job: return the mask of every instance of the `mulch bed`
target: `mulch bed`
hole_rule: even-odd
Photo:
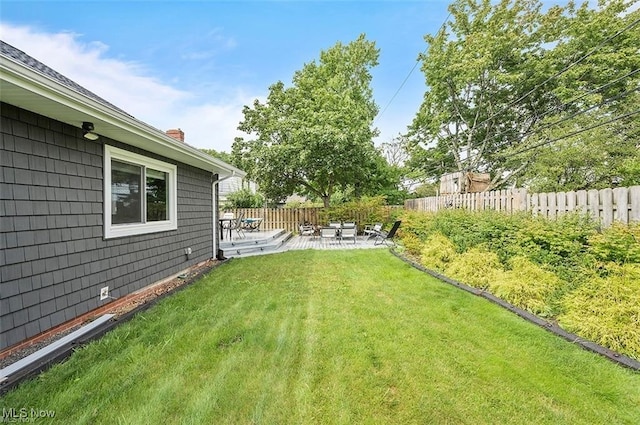
[[[196,280],[201,276],[221,263],[221,261],[212,259],[191,269],[186,273],[168,281],[151,286],[148,290],[139,293],[125,298],[124,302],[113,302],[113,307],[103,312],[103,314],[114,314],[117,319],[139,307],[149,303],[161,296],[162,296]],[[4,368],[62,338],[80,328],[84,324],[81,323],[56,333],[43,339],[37,339],[32,343],[11,353],[8,355],[0,358],[0,369]]]

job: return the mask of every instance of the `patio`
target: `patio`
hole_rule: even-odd
[[[252,255],[258,255],[297,250],[313,249],[322,250],[387,248],[385,244],[375,245],[373,237],[358,235],[355,243],[351,240],[328,239],[317,236],[300,236],[280,229],[262,231],[244,232],[244,239],[234,233],[231,240],[226,239],[220,242],[220,249],[223,249],[225,257],[244,257]]]

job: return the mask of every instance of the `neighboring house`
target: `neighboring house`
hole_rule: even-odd
[[[0,41],[0,286],[0,352],[106,305],[112,298],[100,300],[101,289],[108,286],[110,297],[117,299],[155,283],[179,274],[211,258],[218,257],[217,182],[232,175],[243,177],[243,172],[188,145],[140,121],[19,50]]]
[[[227,196],[232,193],[236,192],[244,188],[250,190],[254,195],[257,190],[257,185],[255,182],[249,181],[240,176],[232,176],[228,178],[221,181],[219,185],[219,190],[220,204],[227,200]]]

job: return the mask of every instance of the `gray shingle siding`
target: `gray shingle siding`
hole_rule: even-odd
[[[81,138],[81,130],[9,105],[1,103],[0,158],[2,169],[0,178],[0,350],[13,345],[103,305],[105,301],[99,301],[100,287],[109,286],[112,297],[119,298],[212,257],[212,197],[211,174],[177,162],[178,198],[178,230],[106,240],[103,236],[103,142],[171,163],[175,161],[132,148],[123,143],[104,139],[89,141]],[[183,252],[188,246],[193,250],[188,260]]]

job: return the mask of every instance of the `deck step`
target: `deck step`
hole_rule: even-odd
[[[220,249],[222,249],[225,257],[239,257],[259,253],[257,254],[276,250],[282,246],[293,236],[292,232],[283,230],[267,237],[261,238],[256,238],[244,240],[240,239],[220,244]]]
[[[258,234],[249,232],[245,233],[245,237],[241,238],[235,237],[230,240],[226,240],[220,241],[220,248],[224,250],[228,250],[251,246],[266,244],[270,243],[279,238],[287,232],[283,229],[279,229],[269,233],[260,233]]]

